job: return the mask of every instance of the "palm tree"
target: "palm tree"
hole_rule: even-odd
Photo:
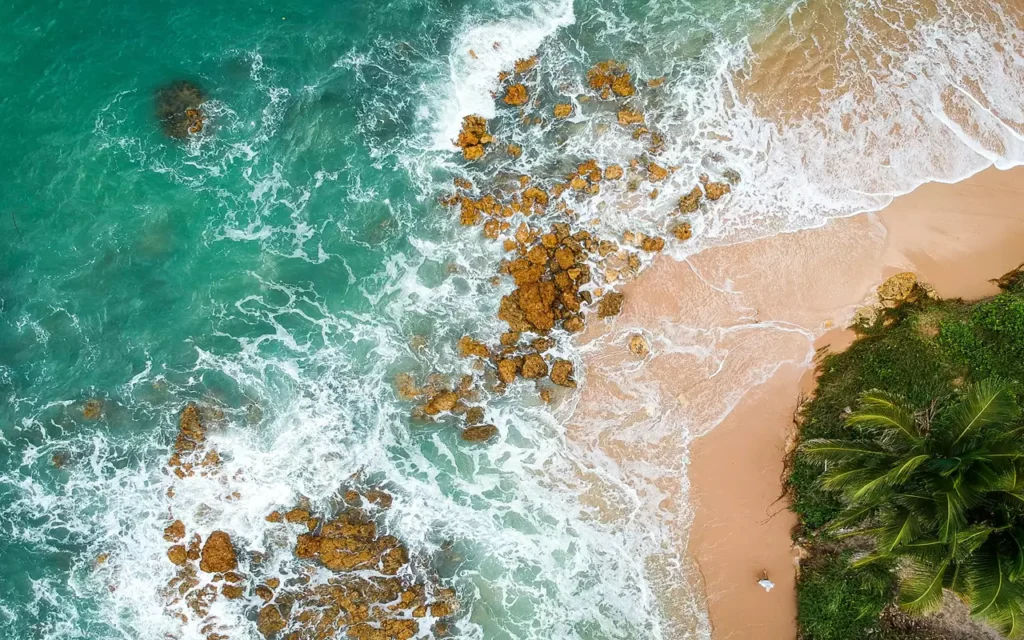
[[[888,558],[901,561],[900,607],[912,614],[925,613],[941,606],[943,588],[958,594],[971,608],[971,614],[999,629],[1010,638],[1024,638],[1024,445],[1017,407],[1005,381],[987,380],[968,387],[957,402],[934,401],[927,411],[915,412],[902,397],[875,390],[862,395],[858,410],[847,418],[852,438],[843,440],[810,440],[802,445],[803,454],[826,467],[821,479],[824,489],[839,493],[846,508],[828,526],[842,536],[867,536],[874,548],[856,563],[860,564]]]

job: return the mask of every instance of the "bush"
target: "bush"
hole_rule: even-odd
[[[850,552],[839,554],[825,554],[805,563],[798,585],[798,618],[801,640],[850,640],[868,637],[879,630],[879,615],[892,599],[895,589],[894,575],[887,565],[877,563],[858,568],[850,567]]]

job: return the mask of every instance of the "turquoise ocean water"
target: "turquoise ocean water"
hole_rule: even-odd
[[[828,130],[830,119],[782,131],[738,104],[729,77],[749,56],[749,39],[774,28],[794,8],[782,0],[664,2],[495,0],[451,1],[67,3],[14,1],[0,6],[0,141],[5,167],[0,174],[0,638],[202,638],[163,611],[160,589],[172,574],[161,535],[168,516],[166,461],[180,408],[190,400],[224,412],[214,441],[238,472],[224,483],[194,479],[186,506],[175,512],[194,530],[224,529],[257,548],[266,536],[263,515],[305,496],[322,504],[354,473],[388,487],[396,496],[385,525],[408,544],[417,561],[457,588],[463,608],[452,629],[457,638],[706,638],[707,628],[699,596],[677,604],[691,622],[684,629],[668,625],[642,557],[657,545],[659,522],[638,516],[634,531],[608,526],[579,503],[574,480],[587,462],[563,437],[560,418],[523,387],[491,400],[488,419],[499,427],[499,443],[468,448],[451,428],[410,424],[409,408],[391,389],[396,373],[463,372],[454,344],[465,333],[494,339],[504,328],[494,317],[502,289],[491,285],[501,248],[464,228],[436,201],[457,174],[482,182],[495,175],[557,177],[588,157],[627,164],[641,144],[609,128],[615,110],[579,101],[573,121],[523,128],[489,96],[497,72],[536,52],[541,58],[536,89],[547,111],[556,100],[582,94],[585,69],[607,57],[627,61],[639,79],[667,76],[669,89],[642,105],[669,140],[666,158],[680,169],[661,201],[615,209],[613,199],[590,202],[612,234],[628,227],[653,230],[699,172],[735,169],[744,177],[744,212],[698,222],[692,251],[712,244],[819,224],[826,218],[872,207],[928,178],[956,179],[991,163],[1019,163],[1022,136],[1004,133],[1004,149],[987,155],[969,147],[953,161],[863,187],[838,181],[834,158],[787,152]],[[154,116],[154,91],[181,78],[199,84],[209,97],[205,132],[184,142],[165,138]],[[522,143],[525,155],[469,169],[448,143],[466,114],[488,115],[500,139]],[[231,638],[257,637],[250,605],[219,611]],[[87,419],[82,410],[92,398],[103,402],[99,419]],[[988,49],[961,58],[966,66],[990,63]],[[559,355],[576,358],[569,337],[557,334]],[[229,504],[215,498],[234,490],[243,497]]]

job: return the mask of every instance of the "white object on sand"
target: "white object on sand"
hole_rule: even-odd
[[[766,577],[766,578],[759,580],[758,584],[766,590],[766,592],[770,592],[771,590],[775,586],[773,582]]]

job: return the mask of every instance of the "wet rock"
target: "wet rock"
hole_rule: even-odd
[[[676,240],[685,241],[692,237],[692,227],[690,223],[686,222],[682,222],[674,226],[671,231]]]
[[[522,153],[522,146],[514,143],[509,143],[507,146],[507,154],[514,158],[519,158]]]
[[[559,359],[552,364],[550,372],[550,380],[556,384],[565,387],[575,387],[576,383],[572,376],[574,371],[572,363],[567,360]]]
[[[397,394],[401,399],[408,400],[414,399],[419,396],[421,392],[417,387],[413,378],[409,373],[400,373],[395,377],[394,386]]]
[[[462,439],[469,442],[482,442],[490,439],[497,435],[498,431],[497,427],[489,424],[472,426],[463,430],[461,434]]]
[[[667,178],[670,172],[665,168],[655,163],[648,163],[648,178],[653,182],[658,182]]]
[[[490,352],[486,345],[473,339],[469,336],[465,336],[460,339],[458,345],[461,358],[474,356],[486,359],[490,357]]]
[[[533,69],[539,61],[539,56],[531,56],[533,57],[517,60],[514,64],[514,69],[516,74],[522,75]]]
[[[598,308],[598,317],[603,318],[617,316],[621,311],[624,300],[624,296],[622,293],[612,292],[607,294],[599,301]]]
[[[506,89],[503,101],[510,106],[520,106],[528,102],[529,98],[527,90],[525,86],[521,84],[513,84]]]
[[[168,559],[175,565],[180,566],[184,565],[188,561],[186,546],[178,544],[173,546],[168,549],[167,554]]]
[[[555,343],[553,339],[549,338],[537,338],[531,342],[531,347],[539,352],[543,352],[548,350],[552,348]]]
[[[257,629],[263,636],[268,638],[281,631],[287,626],[287,622],[275,605],[267,605],[260,609],[257,620]]]
[[[731,191],[730,185],[726,183],[716,182],[711,182],[704,185],[705,193],[708,199],[713,201],[719,199]]]
[[[563,119],[569,117],[572,113],[573,109],[572,104],[568,103],[560,103],[555,105],[553,113],[556,118]]]
[[[178,81],[157,90],[155,96],[156,115],[162,127],[164,133],[171,138],[182,139],[187,137],[191,133],[197,133],[202,130],[204,119],[202,106],[206,99],[200,88],[195,84],[185,81]]]
[[[644,124],[644,117],[643,113],[637,110],[625,108],[627,109],[622,109],[617,112],[617,122],[622,126],[629,126],[635,124]]]
[[[423,411],[428,415],[434,415],[454,409],[459,399],[458,395],[454,392],[445,390],[435,394],[429,400]]]
[[[221,591],[222,595],[229,599],[237,599],[242,597],[244,593],[243,587],[230,584],[226,584],[222,586]]]
[[[192,453],[205,445],[205,428],[201,422],[199,408],[193,403],[189,403],[181,412],[179,420],[179,432],[174,447],[177,453],[182,455]]]
[[[649,345],[645,337],[640,334],[635,334],[630,336],[628,344],[629,351],[635,355],[641,357],[645,357],[649,352]]]
[[[529,354],[524,357],[522,368],[522,374],[523,378],[532,379],[542,378],[548,375],[548,367],[542,356],[535,354]]]
[[[487,121],[482,116],[470,115],[463,118],[463,125],[455,144],[461,149],[466,160],[471,161],[481,158],[485,152],[484,145],[494,142],[487,130]]]
[[[515,358],[508,358],[499,361],[497,365],[499,380],[505,384],[509,384],[515,381],[519,371],[521,363],[519,359]]]
[[[911,272],[905,272],[894,275],[886,280],[878,287],[877,292],[878,297],[884,306],[895,306],[909,297],[917,283],[917,278],[915,274]]]
[[[694,189],[680,199],[678,207],[680,212],[686,214],[695,212],[698,208],[703,195],[700,187],[694,187]]]
[[[176,542],[182,540],[185,536],[186,531],[184,523],[180,520],[175,520],[172,524],[165,528],[164,533],[164,539],[169,542]]]
[[[632,83],[631,76],[624,64],[611,60],[607,60],[594,65],[587,73],[586,78],[590,88],[598,91],[601,99],[609,99],[613,93],[618,96],[627,97],[635,94],[635,88]]]
[[[604,176],[604,180],[616,180],[621,179],[624,173],[623,169],[620,165],[610,165],[605,169]]]
[[[466,423],[472,425],[482,423],[485,417],[485,412],[482,407],[476,406],[467,410],[465,417]]]
[[[222,573],[234,570],[237,566],[237,561],[230,537],[227,533],[218,530],[211,533],[203,546],[201,554],[200,569],[208,573]]]
[[[103,405],[102,401],[97,399],[90,399],[85,404],[82,411],[84,418],[88,420],[97,420],[101,417]]]
[[[657,252],[662,250],[665,246],[665,242],[663,238],[655,236],[645,236],[641,242],[641,249],[647,252]]]

